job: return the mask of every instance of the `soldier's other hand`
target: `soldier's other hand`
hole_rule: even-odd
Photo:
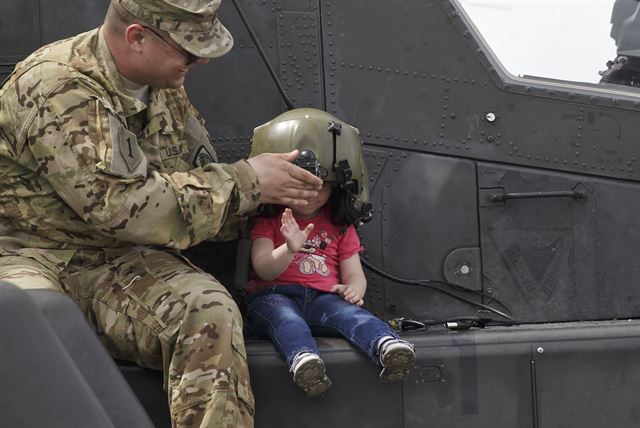
[[[322,180],[318,177],[292,163],[299,155],[298,149],[288,153],[264,153],[248,159],[257,176],[261,193],[261,202],[291,206],[302,206],[308,204],[308,199],[315,198],[322,187]]]

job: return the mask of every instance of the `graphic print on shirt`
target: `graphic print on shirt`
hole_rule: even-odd
[[[300,252],[295,255],[293,262],[298,265],[299,270],[302,274],[309,275],[316,273],[322,276],[326,277],[330,274],[329,269],[326,264],[324,255],[314,254],[317,248],[323,250],[329,246],[331,240],[326,231],[323,230],[306,241]]]

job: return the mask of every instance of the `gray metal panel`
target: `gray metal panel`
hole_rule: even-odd
[[[228,55],[212,60],[209,64],[197,66],[189,72],[185,87],[192,103],[205,118],[207,127],[214,140],[220,161],[225,162],[234,161],[249,154],[249,142],[255,127],[273,118],[283,111],[283,103],[275,85],[272,84],[267,70],[231,2],[226,0],[222,6],[219,15],[221,20],[234,36],[234,48]],[[269,8],[258,3],[241,3],[273,64],[278,64],[277,47],[275,40],[275,20],[257,18],[263,13],[269,14]],[[261,26],[269,24],[269,28],[263,30]]]
[[[640,97],[629,95],[631,101],[623,103],[624,87],[615,95],[589,85],[573,86],[557,84],[553,87],[541,79],[521,85],[496,72],[497,61],[486,59],[490,52],[475,41],[461,14],[446,1],[409,0],[391,6],[384,0],[329,1],[323,11],[325,41],[328,108],[348,122],[360,127],[367,143],[471,158],[640,180],[640,146],[634,143],[640,139],[640,129],[636,126]],[[488,112],[497,116],[493,123],[485,119]]]
[[[140,367],[132,363],[118,362],[118,367],[127,382],[137,396],[142,405],[151,418],[155,428],[171,428],[171,419],[167,395],[163,387],[163,372]]]
[[[246,157],[249,152],[249,142],[255,127],[270,120],[285,110],[285,105],[256,48],[231,1],[224,1],[219,14],[221,20],[234,36],[234,49],[228,54],[191,70],[185,86],[192,102],[206,119],[208,128],[216,143],[216,149],[222,161],[227,162]],[[241,6],[275,70],[279,72],[289,96],[296,107],[310,107],[323,108],[323,92],[322,67],[320,56],[319,10],[317,1],[259,1],[237,0]]]
[[[637,427],[638,417],[636,402],[640,369],[635,358],[640,341],[638,320],[613,322],[533,325],[462,332],[432,332],[414,337],[419,356],[418,367],[403,388],[405,404],[405,427],[463,428],[560,427]]]
[[[257,402],[256,427],[331,427],[419,428],[427,426],[435,428],[616,427],[635,427],[638,419],[635,403],[640,375],[640,366],[634,360],[640,341],[640,321],[528,325],[456,332],[437,330],[416,333],[405,336],[416,344],[418,360],[408,379],[402,384],[380,384],[377,379],[377,369],[342,339],[319,338],[320,351],[327,361],[328,373],[334,384],[322,397],[310,399],[294,386],[285,365],[269,341],[248,340],[247,345],[252,381]],[[400,414],[397,406],[400,394],[404,403]]]
[[[38,0],[27,0],[20,2],[0,2],[0,82],[2,82],[12,71],[16,63],[29,53],[40,46],[39,5]]]
[[[316,12],[283,12],[278,12],[278,30],[280,75],[288,95],[295,106],[320,108],[323,104],[320,41],[320,31],[319,18]],[[308,82],[304,79],[313,79]]]
[[[404,415],[402,400],[402,385],[398,383],[384,384],[378,380],[379,369],[365,356],[342,339],[330,338],[317,338],[318,344],[327,368],[327,374],[333,382],[332,387],[321,396],[309,398],[293,383],[291,376],[285,363],[269,341],[259,340],[248,340],[247,344],[251,381],[256,401],[256,428],[317,428],[324,427],[345,428],[356,427],[361,428],[402,427]]]
[[[538,388],[537,395],[540,428],[565,427],[636,427],[640,422],[637,393],[640,389],[640,365],[638,361],[638,349],[640,349],[640,337],[621,339],[613,334],[606,337],[589,337],[581,340],[541,343],[542,353],[534,352],[535,369]]]
[[[27,0],[23,1],[4,1],[0,3],[0,63],[23,58],[42,45],[59,39],[66,38],[99,26],[102,22],[110,0],[58,0],[54,2],[41,0]]]
[[[365,248],[365,252],[361,254],[362,258],[378,266],[382,266],[382,261],[379,250],[383,242],[381,225],[382,211],[381,197],[374,192],[378,185],[378,181],[386,167],[388,160],[392,157],[383,149],[377,149],[365,146],[364,157],[370,181],[371,200],[373,207],[373,217],[372,221],[364,226],[357,229],[359,237]],[[380,317],[385,317],[385,281],[380,277],[365,270],[367,277],[367,289],[365,299],[365,307],[374,314]]]
[[[480,209],[483,269],[486,290],[491,288],[496,296],[508,304],[517,319],[524,321],[545,321],[626,318],[640,316],[640,291],[637,286],[640,269],[634,258],[640,251],[640,230],[634,221],[640,209],[640,188],[635,184],[569,174],[547,172],[524,168],[479,164],[479,187],[493,190],[500,188],[507,192],[545,192],[570,189],[582,185],[587,191],[586,199],[560,198],[541,198],[509,200],[493,205],[484,200]],[[482,191],[480,196],[486,199],[487,191]]]
[[[97,27],[101,25],[104,19],[105,14],[109,4],[109,0],[58,0],[54,1],[46,0],[40,0],[41,24],[41,44],[45,44],[61,39],[73,36],[77,34]]]
[[[405,428],[420,428],[428,426],[434,428],[492,428],[531,427],[533,418],[532,405],[532,386],[530,374],[530,345],[515,341],[516,336],[498,338],[490,332],[442,333],[431,341],[428,334],[417,339],[419,360],[417,368],[403,387],[405,411]]]
[[[66,38],[99,26],[102,22],[110,0],[56,0],[55,2],[42,0],[26,0],[24,1],[4,1],[0,3],[0,81],[4,80],[11,72],[16,63],[20,61],[41,46],[56,40]]]
[[[376,209],[373,220],[361,228],[366,258],[372,263],[399,277],[414,279],[444,280],[445,261],[451,252],[460,248],[478,248],[479,244],[476,193],[476,176],[475,165],[470,161],[388,149],[384,161],[372,151],[366,158],[376,180],[371,193],[371,202]],[[475,313],[472,307],[462,306],[454,300],[422,287],[411,287],[387,281],[384,294],[384,318],[399,316],[423,318],[434,317],[445,317],[452,313]],[[369,275],[370,280],[377,289],[376,275]],[[470,287],[477,290],[482,287],[478,281]],[[480,264],[471,267],[476,271],[480,271]],[[379,289],[374,297],[379,300]]]
[[[39,0],[26,0],[21,2],[0,2],[0,63],[6,63],[12,61],[17,57],[21,57],[35,49],[40,45],[39,11]]]

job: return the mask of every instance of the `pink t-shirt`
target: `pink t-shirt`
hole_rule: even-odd
[[[322,291],[329,292],[334,285],[340,283],[339,263],[346,259],[363,250],[353,224],[342,234],[343,227],[332,225],[329,216],[329,209],[325,206],[316,217],[309,219],[296,219],[301,231],[310,223],[314,223],[314,229],[309,235],[303,248],[295,254],[287,269],[275,280],[267,281],[261,280],[254,273],[249,285],[249,291],[255,291],[272,285],[293,284],[298,284]],[[280,231],[281,223],[281,214],[273,218],[269,218],[261,216],[253,219],[252,239],[265,238],[272,240],[275,249],[286,242]]]

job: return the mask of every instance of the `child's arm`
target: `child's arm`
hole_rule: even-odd
[[[259,238],[253,241],[252,248],[252,263],[255,273],[262,279],[268,281],[278,278],[286,269],[290,263],[295,253],[301,249],[314,226],[310,224],[303,230],[300,229],[294,218],[290,209],[286,208],[282,215],[282,224],[280,230],[286,241],[286,242],[275,249],[273,241],[267,238]]]
[[[366,290],[366,280],[358,254],[357,253],[347,259],[340,262],[340,271],[343,284],[338,284],[333,287],[331,291],[340,294],[347,302],[361,306],[362,306],[364,302],[363,298]]]

